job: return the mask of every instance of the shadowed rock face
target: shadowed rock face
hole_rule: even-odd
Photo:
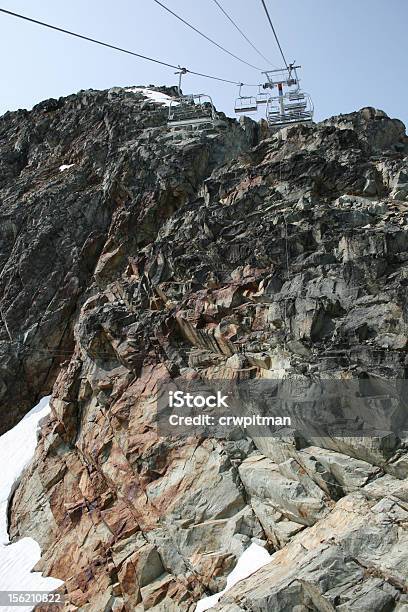
[[[291,127],[261,140],[264,131],[250,122],[232,122],[206,133],[171,133],[165,128],[166,110],[137,94],[118,89],[107,92],[89,92],[37,106],[31,113],[11,113],[0,119],[2,228],[6,237],[1,257],[3,382],[2,426],[6,430],[38,397],[53,387],[52,416],[43,428],[34,461],[22,479],[10,505],[10,536],[33,536],[45,552],[36,569],[64,580],[72,610],[192,611],[202,594],[221,591],[237,559],[252,541],[265,544],[273,555],[270,564],[226,594],[217,607],[221,612],[286,610],[404,610],[407,587],[408,456],[403,438],[253,439],[236,430],[229,440],[160,438],[155,423],[155,394],[159,381],[181,378],[295,378],[307,381],[329,378],[407,378],[408,144],[403,124],[369,108],[315,125]]]
[[[97,278],[103,284],[102,277],[140,249],[153,241],[163,223],[179,207],[195,195],[216,164],[221,164],[246,146],[250,137],[235,125],[203,141],[194,141],[183,147],[171,140],[165,128],[167,109],[146,100],[142,94],[124,90],[111,90],[107,92],[87,91],[65,99],[49,100],[38,105],[30,112],[7,113],[0,120],[0,296],[0,353],[1,357],[0,392],[1,432],[14,425],[34,402],[51,388],[61,363],[70,357],[74,348],[73,327],[83,303],[95,290],[88,291]]]

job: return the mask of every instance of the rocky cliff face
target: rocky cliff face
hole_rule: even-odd
[[[267,137],[261,126],[229,120],[211,132],[173,133],[166,128],[166,109],[134,91],[119,89],[86,93],[40,104],[31,112],[10,113],[0,119],[1,209],[1,426],[7,430],[41,394],[52,391],[52,417],[43,428],[35,459],[22,479],[9,507],[11,537],[33,536],[45,552],[37,569],[64,580],[72,610],[193,611],[198,598],[224,588],[226,577],[252,540],[272,551],[271,563],[226,594],[217,606],[219,611],[407,610],[408,451],[405,436],[387,435],[371,438],[328,438],[323,440],[251,438],[241,432],[222,440],[191,437],[182,441],[157,435],[154,396],[160,381],[178,378],[296,378],[302,380],[368,378],[407,379],[408,142],[403,125],[371,107],[312,126],[294,126]]]
[[[88,91],[65,99],[49,100],[38,105],[30,112],[7,113],[0,121],[1,278],[0,283],[1,304],[0,351],[2,362],[0,389],[1,429],[9,427],[53,384],[61,363],[71,356],[74,347],[73,330],[80,306],[95,290],[88,291],[93,283],[105,287],[107,270],[118,266],[118,271],[128,256],[133,257],[154,239],[165,220],[182,205],[193,198],[213,169],[239,153],[254,136],[230,122],[230,127],[220,134],[215,133],[205,139],[193,140],[182,146],[165,129],[167,109],[130,90],[111,90],[107,92]]]

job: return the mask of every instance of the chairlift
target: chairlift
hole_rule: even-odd
[[[267,104],[268,100],[270,96],[269,90],[264,88],[266,87],[261,85],[260,84],[258,93],[256,97],[257,104],[258,106],[260,105]]]
[[[192,127],[207,124],[215,124],[217,120],[217,115],[211,97],[205,94],[191,94],[182,96],[175,100],[171,100],[169,107],[168,123],[168,127]]]
[[[242,88],[243,84],[239,84],[239,97],[236,99],[234,109],[236,114],[244,114],[257,112],[258,108],[256,96],[242,96]]]
[[[182,76],[187,73],[187,68],[180,68],[179,74],[178,97],[170,101],[167,126],[171,128],[191,127],[191,128],[208,125],[213,126],[217,124],[218,118],[214,105],[210,96],[205,94],[194,94],[182,95],[181,84]]]
[[[312,100],[309,94],[301,90],[297,71],[300,67],[293,64],[286,69],[268,71],[264,73],[267,78],[267,82],[264,86],[265,90],[270,90],[267,96],[267,103],[266,118],[270,128],[279,128],[294,124],[305,123],[311,123],[313,120],[314,109]]]

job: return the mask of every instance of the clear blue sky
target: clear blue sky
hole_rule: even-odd
[[[408,53],[408,0],[267,0],[274,21],[289,62],[294,59],[303,65],[303,86],[314,98],[317,121],[334,114],[349,112],[368,105],[384,109],[391,117],[397,117],[408,123],[408,82],[406,64]],[[65,95],[87,88],[104,89],[109,87],[145,84],[173,84],[177,81],[172,70],[87,43],[0,14],[0,46],[2,61],[0,113],[19,108],[29,108],[40,100]],[[28,15],[171,63],[184,65],[196,71],[209,73],[239,81],[258,82],[260,77],[258,73],[223,53],[167,14],[151,0],[71,0],[64,2],[57,0],[0,0],[0,7]],[[221,13],[213,0],[162,0],[171,8],[235,53],[263,68],[263,62]],[[261,51],[277,65],[282,64],[259,0],[219,0]],[[234,86],[189,76],[184,82],[184,91],[188,93],[206,92],[211,94],[217,107],[232,115],[233,103],[238,91]]]

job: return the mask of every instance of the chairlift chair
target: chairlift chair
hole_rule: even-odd
[[[181,96],[175,100],[171,100],[169,107],[168,123],[168,127],[192,127],[207,124],[215,124],[217,120],[217,115],[211,97],[205,94],[192,94]]]
[[[265,72],[268,81],[263,87],[270,90],[267,99],[267,105],[266,116],[269,126],[274,129],[300,123],[311,123],[313,120],[314,109],[312,100],[309,94],[301,90],[298,77],[297,70],[301,66],[295,66],[293,62],[287,69],[283,69]]]
[[[240,84],[239,89],[239,96],[235,102],[234,109],[236,114],[245,114],[257,112],[258,108],[256,96],[242,96],[242,84]]]
[[[309,95],[303,92],[303,100],[295,103],[291,102],[289,97],[287,95],[281,96],[272,96],[268,99],[266,116],[268,123],[271,128],[278,128],[301,123],[311,123],[313,120],[313,104]]]
[[[194,127],[209,125],[216,125],[218,118],[214,105],[210,96],[205,94],[194,94],[182,95],[181,84],[182,76],[188,72],[185,68],[180,68],[179,74],[178,97],[170,101],[168,119],[167,124],[169,128]]]

